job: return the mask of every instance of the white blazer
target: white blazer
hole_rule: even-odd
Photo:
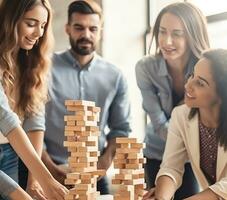
[[[209,187],[212,191],[221,197],[227,200],[227,151],[225,152],[223,147],[219,146],[218,147],[217,163],[216,178],[216,183],[210,186],[209,185],[200,167],[200,151],[199,132],[199,128],[198,113],[189,121],[188,117],[190,110],[186,105],[182,105],[175,108],[172,113],[168,131],[167,141],[164,155],[160,170],[156,178],[156,179],[161,176],[164,175],[171,177],[176,184],[176,189],[180,186],[182,182],[182,178],[184,171],[184,164],[189,160],[191,164],[194,173],[196,177],[198,182],[203,190]]]

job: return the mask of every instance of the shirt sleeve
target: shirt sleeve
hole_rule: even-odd
[[[176,190],[182,183],[182,179],[184,172],[184,167],[185,163],[189,160],[187,152],[181,131],[185,130],[181,127],[183,123],[184,124],[183,120],[184,118],[182,113],[180,112],[175,108],[172,113],[168,131],[167,141],[166,144],[162,162],[160,169],[156,177],[156,180],[161,176],[165,175],[168,176],[173,179],[173,180],[176,185]]]
[[[38,114],[31,116],[25,117],[25,118],[23,122],[23,128],[27,134],[30,131],[45,131],[45,112],[43,111]]]
[[[10,193],[11,193],[16,190],[19,186],[17,183],[3,172],[0,170],[0,196],[4,197],[8,197]]]
[[[17,116],[10,108],[8,102],[8,100],[4,92],[4,90],[1,84],[0,85],[0,129],[1,133],[5,136],[7,136],[9,132],[18,126],[19,126],[20,122],[19,118]]]
[[[226,194],[227,188],[227,177],[223,177],[222,179],[209,187],[212,191],[221,197],[220,199],[227,199],[227,192]]]
[[[152,64],[152,60],[146,61],[142,59],[136,65],[136,69],[135,67],[136,72],[136,76],[137,84],[141,92],[142,98],[142,102],[144,111],[147,113],[152,123],[152,125],[156,134],[159,134],[162,139],[166,139],[167,135],[167,132],[169,121],[161,107],[160,102],[160,98],[156,88],[153,82],[153,77],[151,76],[158,76],[155,74],[151,74],[155,72],[153,72],[148,69],[154,67],[154,61]]]
[[[130,105],[128,95],[128,88],[126,79],[125,79],[121,73],[120,72],[116,85],[116,94],[110,107],[109,113],[108,124],[110,130],[107,136],[107,140],[118,137],[127,137],[131,131],[130,122],[131,117],[130,116]]]

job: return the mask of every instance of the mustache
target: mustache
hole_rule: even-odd
[[[85,43],[83,42],[89,43],[93,45],[93,42],[87,38],[82,38],[78,40],[77,39],[77,43]]]

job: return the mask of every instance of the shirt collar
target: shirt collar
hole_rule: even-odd
[[[188,63],[186,65],[188,66],[186,66],[184,74],[185,74],[185,77],[188,77],[193,71],[195,65],[198,59],[193,55],[191,55],[191,57],[189,59]],[[159,69],[159,73],[158,71],[159,76],[168,76],[169,74],[167,67],[167,64],[164,58],[160,56],[160,63],[161,67]]]
[[[82,68],[81,68],[79,63],[72,54],[70,49],[69,48],[67,52],[66,53],[66,54],[71,63],[74,67],[79,68],[82,70],[86,70],[89,71],[96,66],[95,65],[95,64],[97,60],[98,56],[96,52],[94,52],[94,56],[90,62],[85,66]]]

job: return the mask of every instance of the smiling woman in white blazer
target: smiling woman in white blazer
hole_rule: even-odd
[[[201,187],[201,192],[186,199],[189,200],[210,200],[227,199],[227,91],[225,88],[227,84],[227,50],[221,49],[214,49],[206,52],[196,65],[193,73],[185,85],[185,96],[184,100],[186,105],[178,106],[173,110],[168,131],[168,137],[162,164],[156,179],[156,187],[152,189],[144,195],[143,200],[148,199],[167,200],[172,198],[176,190],[181,184],[184,171],[184,162],[190,161],[195,175]],[[214,136],[214,140],[208,140]],[[208,136],[204,135],[209,132]]]

